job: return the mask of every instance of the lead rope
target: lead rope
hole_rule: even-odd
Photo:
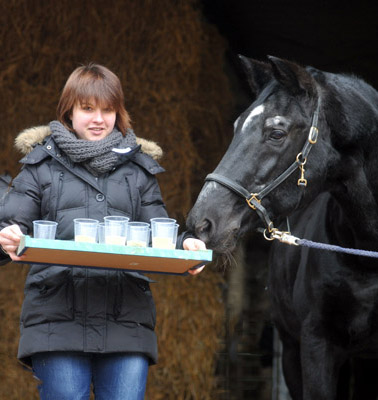
[[[345,248],[340,246],[321,243],[305,239],[301,239],[294,236],[289,232],[284,232],[277,230],[272,232],[268,240],[272,240],[276,239],[283,243],[291,245],[300,246],[322,250],[332,251],[360,256],[370,257],[374,258],[378,258],[378,252],[373,251],[350,248]],[[267,238],[264,231],[264,236],[267,240]]]

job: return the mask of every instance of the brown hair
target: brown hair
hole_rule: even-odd
[[[116,120],[115,125],[124,136],[128,128],[131,128],[131,124],[130,117],[124,106],[124,96],[121,84],[119,78],[112,72],[104,66],[93,63],[78,67],[71,74],[67,80],[62,92],[57,108],[57,119],[68,129],[72,131],[72,123],[70,118],[74,106],[78,103],[82,104],[94,99],[95,102],[101,106],[110,107],[116,111]]]

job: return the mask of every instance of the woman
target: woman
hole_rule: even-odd
[[[17,147],[27,153],[22,160],[23,167],[1,204],[0,244],[3,251],[2,258],[10,257],[15,262],[23,259],[15,254],[22,234],[31,234],[33,220],[42,219],[58,221],[57,239],[69,240],[73,238],[73,218],[84,217],[102,220],[105,215],[126,215],[132,220],[149,222],[152,217],[167,217],[166,211],[155,175],[163,171],[155,159],[161,151],[157,145],[136,138],[131,128],[129,115],[125,109],[121,84],[117,76],[105,67],[95,64],[76,68],[66,82],[57,109],[57,120],[44,127],[32,128],[20,134],[16,140]],[[91,382],[97,400],[143,399],[149,364],[156,363],[157,347],[155,332],[155,308],[149,285],[150,279],[140,273],[100,269],[70,268],[59,266],[32,265],[26,281],[24,301],[21,314],[21,331],[18,358],[32,367],[35,375],[40,380],[39,391],[41,399],[89,399]],[[179,238],[179,247],[189,250],[205,249],[204,243],[183,233]]]

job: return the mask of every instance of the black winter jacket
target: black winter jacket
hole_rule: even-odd
[[[31,355],[38,352],[52,351],[117,352],[137,352],[146,354],[153,364],[157,359],[157,343],[154,331],[156,315],[155,308],[149,285],[150,279],[144,275],[120,270],[114,270],[40,265],[32,265],[25,284],[25,295],[21,316],[21,333],[18,356],[23,361],[29,364]],[[107,215],[124,215],[133,220],[149,222],[152,217],[167,216],[157,181],[154,175],[164,170],[153,158],[136,148],[130,153],[123,155],[119,165],[108,174],[96,178],[80,165],[72,163],[57,147],[51,136],[46,136],[41,144],[33,145],[33,150],[22,159],[23,168],[12,184],[12,188],[3,198],[0,205],[0,229],[14,223],[19,225],[24,234],[32,234],[32,220],[43,219],[58,221],[57,239],[73,240],[73,218],[83,217],[101,220]],[[21,138],[33,143],[44,137],[42,127],[29,130],[21,134]],[[146,148],[153,151],[161,149],[149,141]]]

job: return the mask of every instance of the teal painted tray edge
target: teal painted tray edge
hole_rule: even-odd
[[[30,247],[65,251],[96,252],[106,254],[135,255],[138,256],[167,258],[193,260],[212,262],[212,250],[204,250],[192,251],[176,249],[161,249],[149,247],[137,247],[91,243],[78,242],[67,240],[36,239],[26,235],[21,238],[18,250],[18,255],[22,255],[25,250]]]

